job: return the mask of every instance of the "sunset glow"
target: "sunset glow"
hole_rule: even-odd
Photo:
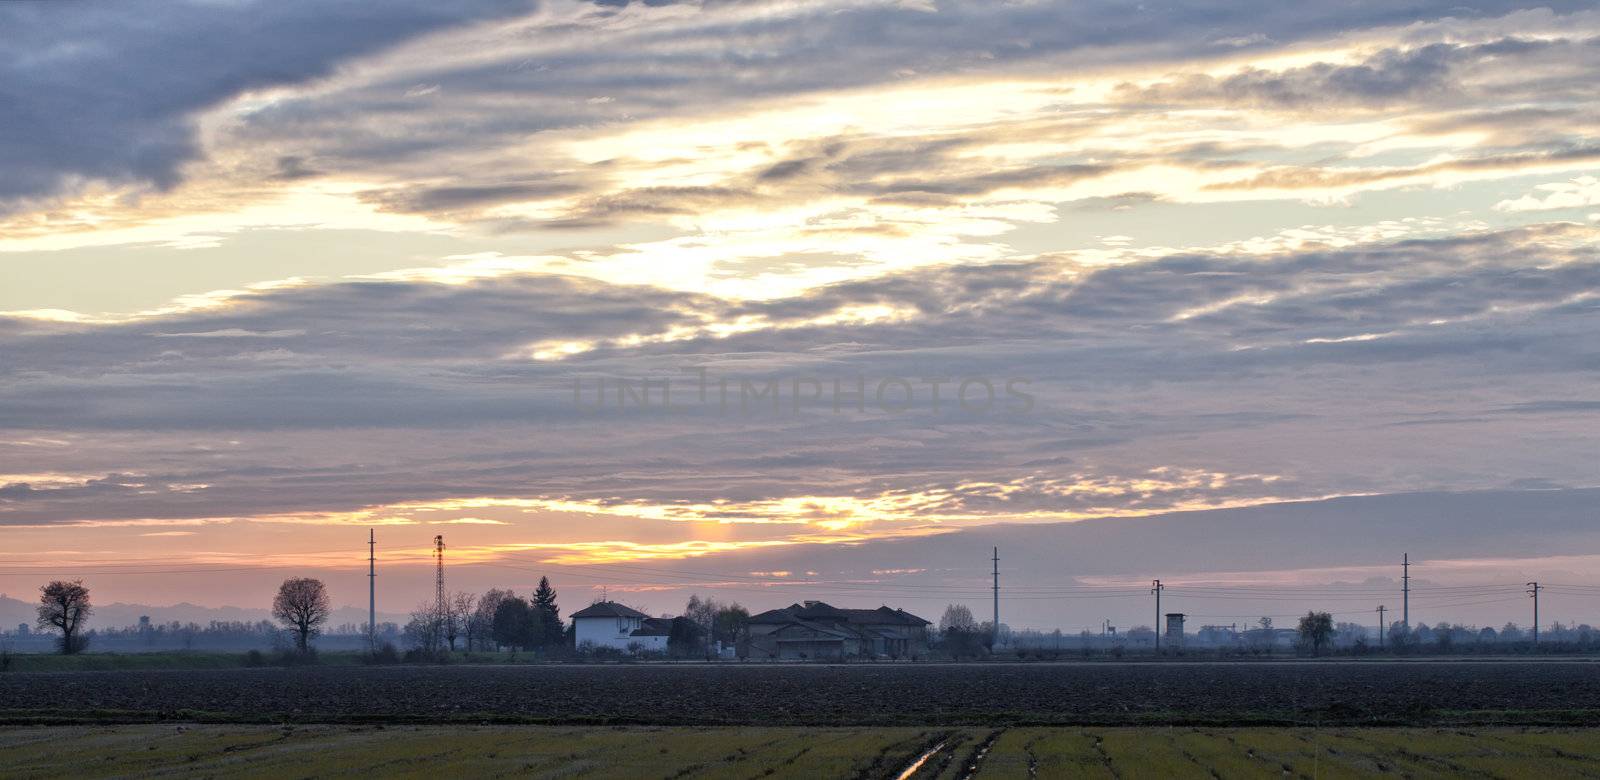
[[[1393,504],[1439,581],[1522,580],[1532,568],[1599,582],[1600,531],[1562,506],[1534,512],[1525,548],[1507,549],[1505,528],[1432,510],[1465,494],[1536,503],[1600,488],[1600,134],[1600,11],[1584,5],[1418,3],[1402,17],[1363,4],[1290,14],[1262,3],[1201,9],[1092,4],[899,2],[601,3],[473,2],[334,27],[232,60],[235,4],[214,4],[143,26],[106,7],[78,25],[4,8],[30,45],[0,48],[0,83],[9,83],[0,200],[0,592],[30,593],[46,573],[115,581],[119,600],[261,605],[261,584],[286,567],[329,572],[338,604],[365,604],[366,529],[376,528],[397,611],[427,594],[431,537],[447,536],[449,561],[474,588],[568,572],[576,603],[602,586],[677,599],[690,583],[775,602],[798,597],[783,580],[838,587],[981,586],[993,538],[1032,533],[1039,565],[1011,572],[1023,587],[1111,587],[1151,580],[1305,586],[1393,576],[1394,545],[1339,533]],[[1173,544],[1158,572],[1129,539],[1158,519],[1221,529]],[[1029,620],[1099,621],[1095,608],[1039,603]],[[324,21],[284,9],[273,30],[324,30]],[[1317,539],[1323,563],[1299,557],[1295,539]],[[972,571],[944,559],[960,543]]]

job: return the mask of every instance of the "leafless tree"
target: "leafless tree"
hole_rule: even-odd
[[[441,615],[435,602],[429,601],[421,604],[410,613],[410,618],[403,630],[403,634],[409,646],[431,658],[439,656],[444,645],[445,625],[448,621]]]
[[[943,634],[952,630],[963,631],[971,631],[976,630],[978,624],[970,609],[966,605],[952,604],[947,607],[940,620],[939,629]]]
[[[318,627],[328,619],[331,610],[325,588],[321,581],[313,578],[292,578],[283,582],[273,604],[273,616],[295,632],[297,648],[303,653],[309,651],[309,639],[318,631]]]
[[[68,581],[57,580],[41,587],[40,603],[38,610],[37,626],[41,629],[57,629],[63,633],[60,645],[63,654],[73,654],[83,649],[86,643],[79,632],[85,620],[92,612],[89,591],[80,580]]]
[[[455,650],[455,645],[457,637],[466,637],[468,651],[472,649],[471,635],[468,625],[476,603],[476,596],[467,592],[457,592],[447,598],[445,619],[443,627],[445,638],[451,651]]]

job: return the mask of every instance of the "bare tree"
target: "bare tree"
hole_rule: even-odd
[[[273,616],[295,632],[297,648],[303,653],[309,651],[309,639],[318,631],[318,627],[328,619],[331,610],[325,588],[321,581],[313,578],[292,578],[283,582],[273,604]]]
[[[88,590],[80,580],[68,581],[57,580],[41,587],[40,603],[38,610],[37,626],[42,629],[58,629],[63,635],[60,644],[62,654],[71,654],[81,651],[87,643],[79,632],[85,620],[92,612]]]
[[[976,630],[978,624],[970,609],[966,605],[952,604],[947,607],[940,620],[939,629],[942,633],[953,630],[962,631],[971,631]]]
[[[456,592],[447,598],[445,619],[443,627],[444,635],[450,650],[454,651],[457,637],[466,637],[467,649],[471,650],[471,636],[468,626],[477,598],[472,594],[465,592]]]
[[[986,641],[991,635],[986,624],[980,624],[966,605],[950,604],[940,618],[940,645],[942,650],[953,658],[974,657],[981,655]]]
[[[448,621],[440,614],[437,603],[429,601],[421,603],[410,615],[410,620],[404,628],[403,633],[408,645],[431,658],[438,657],[444,647],[445,625]]]

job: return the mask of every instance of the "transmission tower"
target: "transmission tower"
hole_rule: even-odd
[[[1384,620],[1386,609],[1385,605],[1379,605],[1376,610],[1378,615],[1378,643],[1381,650],[1384,646],[1384,636],[1386,629],[1385,620]]]
[[[375,595],[375,530],[369,528],[369,607],[368,640],[368,652],[373,654],[376,650]]]
[[[436,535],[434,542],[434,554],[436,565],[436,614],[441,621],[446,617],[446,604],[444,570],[444,558],[445,544],[442,535]]]

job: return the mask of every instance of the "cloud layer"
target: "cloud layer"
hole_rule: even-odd
[[[906,545],[956,529],[1371,494],[1592,487],[1599,420],[1598,89],[1600,14],[1588,3],[1209,3],[661,2],[452,3],[233,3],[3,6],[0,25],[17,32],[0,52],[0,340],[0,521],[42,559],[82,554],[96,537],[138,549],[160,544],[221,565],[263,545],[320,544],[353,523],[448,531],[479,564],[524,555],[567,562],[768,555],[762,570],[802,570],[793,556],[891,538]]]

